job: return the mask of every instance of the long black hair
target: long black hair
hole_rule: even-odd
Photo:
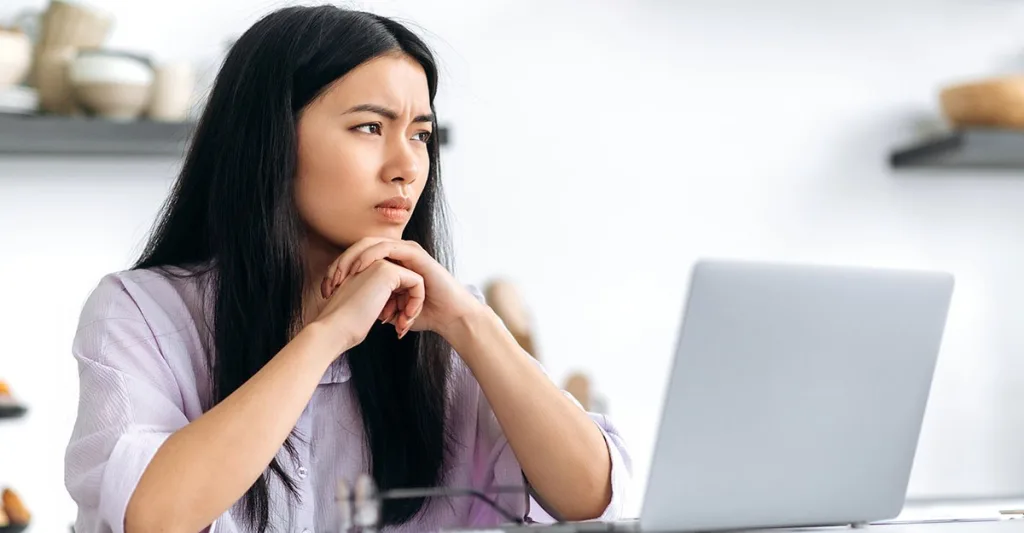
[[[178,179],[149,240],[134,268],[184,267],[193,275],[210,272],[213,306],[211,369],[214,403],[226,398],[264,366],[290,339],[301,317],[305,272],[302,244],[305,230],[292,197],[298,150],[296,123],[305,106],[353,68],[383,54],[401,52],[418,61],[427,75],[432,111],[437,85],[437,65],[424,42],[398,22],[372,14],[329,6],[284,8],[263,17],[239,38],[226,57],[197,126]],[[443,483],[451,440],[445,426],[447,387],[452,347],[434,333],[411,333],[399,341],[392,326],[377,324],[347,356],[364,427],[373,476],[380,489],[436,486]],[[444,266],[451,265],[439,177],[439,147],[436,135],[426,142],[430,160],[429,176],[403,238],[416,241]],[[245,514],[254,530],[264,532],[269,526],[268,486],[272,476],[277,476],[294,498],[299,496],[294,482],[276,458],[244,496]],[[405,523],[427,507],[424,499],[384,502],[382,521],[387,524]],[[285,444],[294,457],[293,435]]]

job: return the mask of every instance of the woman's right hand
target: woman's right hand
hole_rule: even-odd
[[[422,277],[414,272],[391,262],[383,260],[374,263],[364,271],[336,283],[333,279],[325,279],[321,286],[321,295],[328,301],[313,323],[322,326],[336,341],[340,353],[360,344],[366,337],[376,320],[386,320],[394,323],[397,331],[403,331],[412,323],[422,310],[425,298],[425,289]],[[404,305],[396,311],[398,316],[394,319],[384,317],[384,310],[389,301],[400,301]]]

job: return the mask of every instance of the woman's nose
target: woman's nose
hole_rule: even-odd
[[[420,165],[417,155],[409,142],[394,142],[390,148],[388,163],[382,176],[387,183],[395,183],[410,184],[416,181],[421,172]]]

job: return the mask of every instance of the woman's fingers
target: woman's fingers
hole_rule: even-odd
[[[370,247],[387,239],[376,237],[367,237],[359,241],[348,248],[337,258],[330,264],[326,273],[324,280],[321,284],[321,291],[323,298],[330,298],[336,288],[347,276],[347,269],[354,259],[359,257],[363,251]]]
[[[381,313],[379,319],[380,320],[385,323],[391,323],[396,313],[398,308],[398,304],[396,299],[393,294],[386,304]]]
[[[399,307],[402,311],[400,318],[403,322],[402,328],[398,330],[399,338],[403,337],[411,326],[412,322],[416,318],[415,309],[412,309],[409,303],[408,293],[402,293],[398,295]]]
[[[346,276],[358,274],[377,261],[386,259],[398,263],[402,266],[421,273],[420,270],[424,257],[430,258],[419,244],[413,241],[398,241],[390,240],[379,242],[365,248],[356,256],[339,264],[339,268],[343,270]]]
[[[392,267],[398,275],[399,284],[393,292],[397,292],[399,309],[404,312],[399,314],[395,325],[400,337],[404,337],[416,315],[410,317],[404,311],[421,309],[425,301],[425,289],[422,276],[408,269],[392,264]]]
[[[413,262],[426,252],[417,244],[410,241],[397,241],[378,238],[365,238],[349,248],[331,264],[321,284],[321,294],[326,298],[330,298],[347,277],[359,274],[375,264],[392,273],[392,294],[377,317],[379,321],[393,325],[401,339],[411,328],[412,324],[423,310],[426,295],[423,276],[400,263],[404,261]]]

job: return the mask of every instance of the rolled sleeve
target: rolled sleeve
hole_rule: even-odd
[[[610,479],[611,491],[611,497],[609,503],[600,516],[594,520],[598,521],[608,521],[619,520],[623,518],[628,504],[628,499],[632,476],[632,461],[625,441],[609,417],[604,415],[587,412],[587,414],[599,429],[607,446],[611,463]],[[531,500],[529,515],[531,519],[540,522],[555,522],[556,518],[545,509],[535,493]],[[563,390],[563,394],[582,410],[582,405],[569,393]]]
[[[178,377],[187,374],[165,360],[168,351],[177,356],[186,349],[174,334],[176,326],[169,317],[144,314],[125,286],[106,277],[92,294],[84,307],[72,350],[79,366],[79,406],[74,428],[65,455],[65,485],[79,509],[74,531],[78,533],[123,533],[127,506],[143,474],[154,456],[169,436],[190,422],[185,405],[194,412],[196,403],[195,378]]]
[[[65,458],[65,482],[70,495],[78,503],[79,511],[76,531],[83,533],[123,533],[125,513],[129,501],[145,469],[164,441],[175,431],[189,423],[184,414],[168,399],[166,392],[123,371],[78,355],[80,382],[79,412]]]
[[[481,393],[478,398],[477,423],[477,455],[474,466],[476,473],[474,486],[484,488],[491,487],[527,486],[528,497],[513,494],[493,494],[495,501],[511,514],[541,523],[553,523],[558,520],[546,509],[538,495],[530,488],[520,465],[485,396]],[[627,508],[632,472],[632,461],[625,441],[608,416],[587,412],[600,431],[608,448],[611,465],[610,481],[611,487],[611,500],[597,520],[608,521],[622,519]],[[483,503],[474,503],[471,515],[471,524],[479,526],[499,524],[506,521]],[[568,392],[563,391],[564,395],[583,411],[582,405]],[[535,362],[543,371],[543,366]]]
[[[100,491],[99,517],[115,533],[122,533],[127,505],[142,475],[155,454],[170,434],[165,432],[138,432],[122,435],[113,449],[106,465]]]
[[[611,461],[611,499],[607,507],[598,520],[603,521],[618,520],[623,518],[627,508],[629,491],[632,480],[632,462],[625,441],[607,416],[591,413],[587,414],[594,420],[603,435],[608,448]]]

